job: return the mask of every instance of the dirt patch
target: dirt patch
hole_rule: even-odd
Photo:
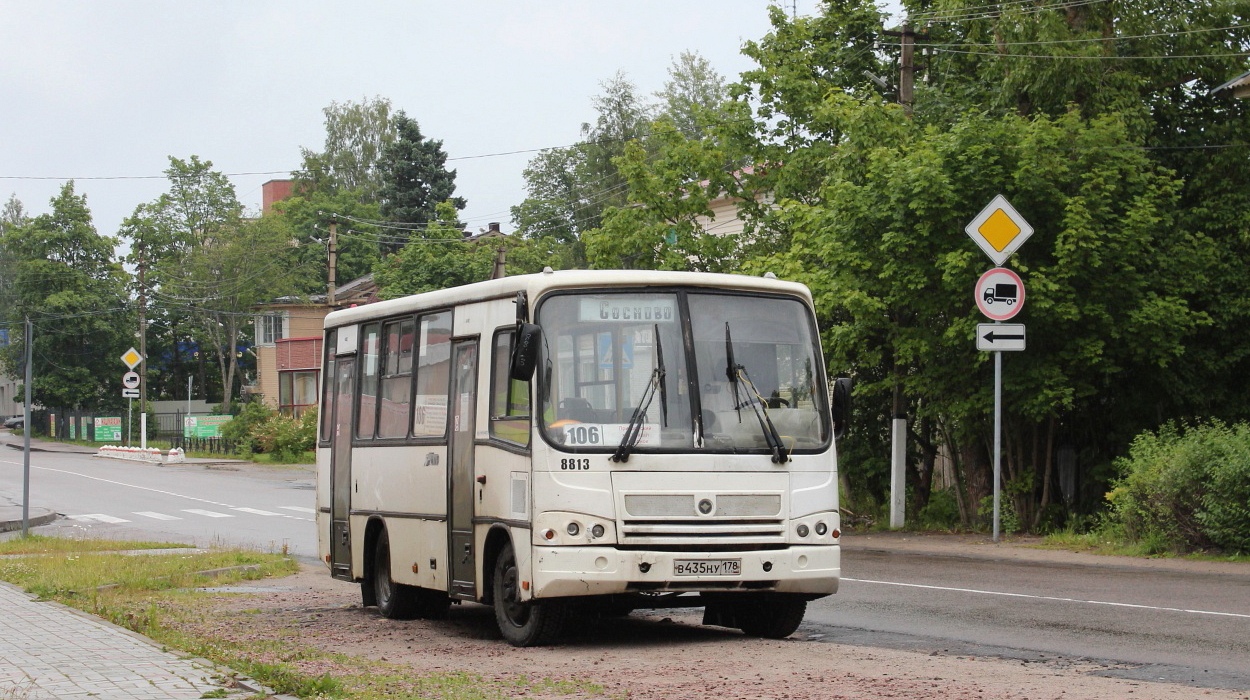
[[[300,642],[322,650],[402,665],[418,672],[466,672],[509,683],[522,677],[572,683],[547,692],[530,686],[516,697],[661,699],[780,700],[875,698],[1035,699],[1040,698],[1250,698],[1249,693],[1140,682],[1093,676],[1104,667],[1064,662],[1038,662],[919,653],[844,645],[829,639],[811,640],[802,629],[788,640],[774,641],[747,638],[735,631],[700,626],[698,610],[640,611],[627,618],[582,618],[561,646],[521,649],[511,647],[499,637],[490,608],[472,604],[453,606],[449,621],[391,621],[360,605],[359,587],[331,579],[324,568],[306,565],[294,577],[256,582],[257,593],[215,595],[211,600],[212,611],[203,623],[224,638],[244,643],[297,635]],[[305,671],[335,672],[322,661]],[[584,690],[589,682],[604,688],[603,696]]]

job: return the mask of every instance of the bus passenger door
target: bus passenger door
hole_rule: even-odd
[[[448,475],[449,557],[451,561],[449,594],[454,598],[473,600],[476,596],[476,569],[473,543],[474,491],[474,448],[477,384],[478,340],[454,341],[452,350],[453,372],[451,391],[451,438],[449,446],[450,461]]]
[[[331,573],[333,577],[353,581],[349,517],[351,498],[351,471],[354,383],[355,355],[337,357],[334,364],[333,426],[331,440],[330,493],[331,513],[330,536]]]

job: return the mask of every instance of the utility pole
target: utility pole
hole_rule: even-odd
[[[337,218],[332,216],[330,223],[328,249],[328,281],[327,306],[332,307],[335,305],[337,250]]]
[[[901,38],[900,76],[898,99],[908,117],[912,116],[914,79],[915,74],[914,55],[915,35],[910,24],[905,22],[902,27]]]
[[[892,400],[892,413],[890,501],[890,527],[895,530],[905,526],[905,498],[907,463],[907,404],[897,360],[895,370],[895,382]],[[900,32],[888,31],[884,34],[901,37],[900,73],[898,99],[908,117],[912,117],[914,78],[915,74],[914,57],[915,34],[909,22],[904,22]]]

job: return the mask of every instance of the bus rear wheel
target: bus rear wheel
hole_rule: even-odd
[[[555,641],[563,631],[568,615],[568,607],[562,600],[522,601],[520,597],[520,579],[513,546],[509,543],[505,545],[496,559],[492,577],[492,588],[495,617],[503,637],[513,646],[524,647],[546,644]]]
[[[380,613],[387,618],[401,620],[411,619],[418,614],[418,589],[394,582],[391,577],[389,539],[386,531],[382,530],[377,537],[373,560],[372,582],[374,599]]]

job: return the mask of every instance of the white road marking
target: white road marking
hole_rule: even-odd
[[[159,520],[163,520],[167,521],[172,520],[179,520],[183,519],[179,517],[161,513],[148,511],[142,512],[135,512],[132,514]]]
[[[184,509],[183,512],[215,518],[225,518],[236,517],[232,515],[208,510],[198,509]]]
[[[107,479],[73,471],[32,465],[32,469],[61,473],[112,484],[186,499],[221,507],[230,508],[229,504],[222,503],[174,492]]]
[[[299,506],[280,506],[279,508],[296,512],[313,514],[316,511],[312,508]]]
[[[1229,617],[1250,619],[1250,614],[1244,614],[1193,609],[1153,606],[1137,604],[1027,594],[954,587],[950,587],[887,581],[858,579],[843,577],[842,581],[924,589],[1018,598],[1127,608],[1158,611]]]
[[[233,510],[244,512],[257,515],[268,516],[280,516],[283,514],[253,508],[243,507],[234,507]]]
[[[79,515],[68,515],[67,518],[72,520],[105,523],[113,524],[131,522],[128,520],[104,514],[81,514]]]

